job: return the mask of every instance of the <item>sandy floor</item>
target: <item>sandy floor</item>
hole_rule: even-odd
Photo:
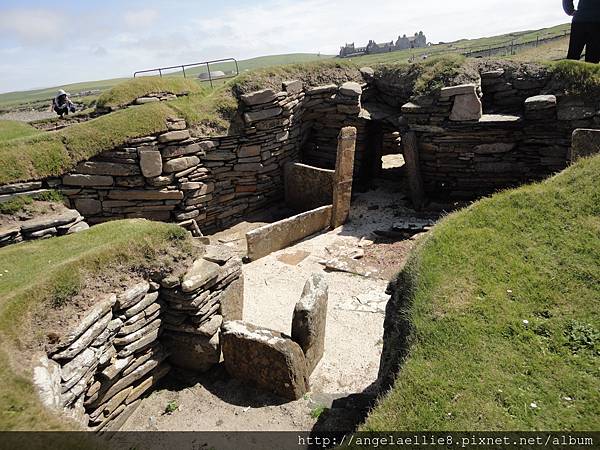
[[[404,262],[413,241],[379,242],[373,231],[389,228],[399,216],[411,213],[403,207],[402,194],[387,183],[387,188],[358,195],[354,200],[349,222],[341,228],[316,236],[244,266],[245,290],[244,320],[290,334],[293,308],[300,296],[306,280],[312,272],[323,272],[329,284],[329,295],[325,355],[311,376],[311,392],[299,401],[284,403],[276,397],[255,390],[227,376],[221,366],[200,377],[185,375],[151,394],[126,423],[122,430],[212,430],[216,431],[253,430],[310,430],[317,420],[311,412],[321,406],[329,407],[334,399],[373,389],[377,375],[382,345],[384,310],[389,297],[385,295],[387,280]],[[375,275],[369,278],[342,272],[325,272],[319,261],[354,252],[361,248],[366,254],[363,264],[374,265]],[[259,226],[260,222],[241,224],[212,238],[241,250],[246,243],[238,238],[245,230]],[[372,257],[381,252],[393,257],[392,271],[385,260]],[[179,407],[174,413],[164,414],[167,404],[174,401]]]

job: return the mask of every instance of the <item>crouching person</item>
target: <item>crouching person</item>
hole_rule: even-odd
[[[61,89],[55,97],[54,97],[52,105],[54,111],[61,117],[70,113],[74,113],[76,110],[74,103],[69,99],[68,95],[65,91]]]

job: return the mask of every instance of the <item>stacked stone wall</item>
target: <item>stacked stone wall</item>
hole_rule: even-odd
[[[127,290],[106,295],[97,299],[93,307],[81,315],[75,327],[65,332],[58,342],[49,346],[46,354],[40,357],[34,369],[34,382],[45,405],[93,431],[106,431],[118,429],[139,404],[143,395],[151,390],[161,378],[168,374],[172,366],[204,371],[219,362],[221,356],[220,331],[223,319],[234,320],[241,318],[243,305],[243,284],[241,276],[241,261],[226,248],[219,246],[207,246],[204,256],[195,262],[182,278],[169,277],[154,281],[142,280],[130,286]]]

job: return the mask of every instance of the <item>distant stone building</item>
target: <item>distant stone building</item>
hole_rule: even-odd
[[[367,54],[378,54],[414,48],[424,48],[428,46],[426,37],[422,31],[410,37],[405,36],[399,37],[395,43],[394,41],[378,44],[374,40],[370,40],[366,47],[355,47],[354,43],[343,46],[340,51],[339,56],[344,57],[359,56]]]

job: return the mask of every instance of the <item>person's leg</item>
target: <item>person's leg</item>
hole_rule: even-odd
[[[587,25],[586,54],[585,62],[596,63],[600,63],[600,24],[588,23]]]
[[[573,22],[571,26],[571,31],[569,47],[567,59],[576,60],[580,60],[582,53],[586,43],[586,28],[584,23]]]

